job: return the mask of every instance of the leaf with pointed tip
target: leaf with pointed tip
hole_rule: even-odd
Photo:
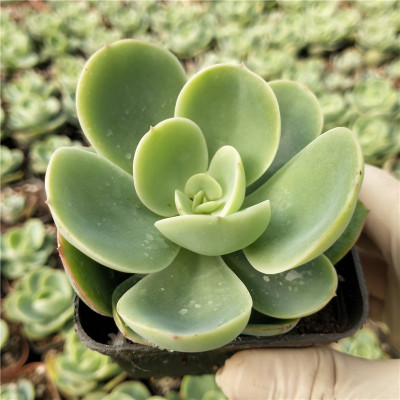
[[[243,202],[246,188],[245,173],[242,161],[240,156],[236,149],[231,146],[224,146],[218,150],[211,161],[208,173],[221,185],[222,191],[222,196],[220,200],[225,202],[224,208],[214,211],[215,215],[223,216],[231,214],[239,210]]]
[[[158,346],[172,350],[188,352],[197,352],[210,350],[221,346],[229,342],[239,335],[246,325],[250,315],[252,303],[250,295],[244,285],[225,264],[220,257],[205,257],[182,249],[175,259],[165,270],[148,275],[129,290],[122,296],[117,305],[117,312],[128,326],[146,339]]]
[[[153,126],[164,120],[173,116],[176,99],[186,80],[185,72],[176,57],[166,50],[155,45],[135,40],[125,39],[105,46],[91,56],[87,62],[78,82],[77,91],[77,110],[80,123],[86,136],[97,152],[110,160],[132,175],[132,158],[137,145],[142,136]]]
[[[253,309],[250,318],[249,322],[242,334],[246,335],[266,337],[267,336],[272,336],[281,334],[286,333],[293,329],[297,324],[299,322],[299,318],[285,319],[274,318],[261,313]]]
[[[333,245],[323,253],[331,260],[332,264],[335,264],[344,257],[347,253],[355,244],[357,240],[360,235],[363,228],[365,219],[368,213],[368,209],[359,201],[358,201],[353,215],[348,225],[343,233]]]
[[[149,209],[158,214],[165,217],[177,215],[177,211],[174,199],[176,190],[183,191],[189,178],[198,173],[206,171],[208,166],[208,157],[207,146],[203,135],[199,127],[191,121],[183,118],[172,118],[160,123],[143,136],[137,147],[134,158],[133,167],[134,183],[137,194],[141,200]]]
[[[98,313],[108,316],[112,316],[112,312],[111,297],[114,290],[120,283],[124,279],[126,279],[126,275],[104,266],[98,263],[81,252],[73,246],[58,232],[58,250],[65,270],[75,291],[84,302],[92,309]]]
[[[264,232],[268,225],[271,214],[270,202],[268,200],[224,217],[212,215],[184,215],[163,219],[156,222],[155,225],[164,236],[178,245],[187,249],[203,255],[212,256],[222,255],[242,249],[255,241]]]
[[[355,208],[363,176],[363,157],[359,146],[352,132],[345,128],[335,128],[321,135],[299,153],[262,186],[245,199],[244,206],[250,206],[266,199],[270,199],[272,212],[270,224],[260,238],[243,251],[253,267],[264,273],[278,273],[305,263],[315,258],[329,248],[341,235],[350,221]]]
[[[271,163],[278,149],[280,133],[280,119],[278,103],[272,90],[264,80],[241,65],[221,64],[206,68],[195,75],[187,82],[180,93],[176,103],[175,116],[188,118],[199,125],[206,139],[210,158],[224,145],[231,145],[239,152],[243,161],[247,184],[252,183],[262,175]]]
[[[336,271],[327,257],[322,255],[304,265],[276,274],[264,274],[254,269],[240,251],[223,257],[226,263],[246,286],[252,296],[254,309],[269,316],[285,319],[298,318],[309,315],[323,308],[331,299],[335,293],[338,281]]]
[[[307,87],[300,83],[286,80],[277,80],[268,82],[274,93],[278,101],[281,120],[281,136],[278,151],[272,163],[264,174],[248,191],[252,191],[268,180],[273,174],[292,158],[321,133],[323,124],[323,114],[317,98]]]
[[[124,281],[116,288],[112,295],[112,315],[116,324],[118,328],[123,334],[127,338],[134,342],[146,345],[150,344],[149,342],[139,335],[128,326],[120,316],[117,311],[117,304],[121,297],[130,289],[143,278],[143,275],[135,274]]]
[[[161,235],[154,225],[159,217],[147,209],[139,200],[135,192],[132,177],[127,173],[101,156],[78,148],[61,148],[54,153],[50,161],[46,176],[45,184],[48,203],[54,220],[58,229],[68,242],[92,259],[103,265],[123,272],[138,273],[149,273],[165,268],[177,254],[179,248]]]

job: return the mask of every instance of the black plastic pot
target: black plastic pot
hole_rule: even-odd
[[[356,250],[352,249],[336,266],[339,278],[337,294],[326,307],[317,313],[309,317],[302,318],[296,327],[286,334],[268,337],[258,337],[242,335],[223,347],[210,351],[195,353],[172,352],[148,346],[133,343],[118,334],[118,330],[112,318],[101,316],[93,311],[77,297],[75,305],[75,325],[79,339],[89,348],[111,357],[125,370],[135,378],[143,378],[167,376],[182,376],[188,374],[198,374],[213,373],[224,364],[225,360],[236,352],[247,349],[281,347],[304,347],[335,342],[356,332],[364,324],[367,314],[367,293],[360,263]]]

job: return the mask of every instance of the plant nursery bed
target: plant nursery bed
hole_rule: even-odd
[[[356,250],[352,249],[335,267],[339,278],[339,283],[336,295],[321,311],[308,317],[302,318],[294,329],[287,333],[279,335],[266,337],[241,335],[231,342],[215,350],[195,353],[172,352],[154,347],[137,344],[125,339],[119,332],[112,318],[102,316],[94,312],[77,297],[75,304],[75,326],[79,338],[88,347],[111,357],[125,370],[135,378],[143,378],[167,376],[179,376],[212,373],[222,366],[227,358],[239,351],[248,349],[286,347],[306,347],[315,345],[328,344],[351,335],[361,328],[367,316],[367,293],[360,263]]]

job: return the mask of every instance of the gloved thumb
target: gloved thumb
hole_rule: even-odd
[[[400,360],[368,360],[354,357],[338,352],[327,347],[313,347],[302,349],[263,349],[242,351],[232,356],[216,374],[216,382],[230,400],[306,399],[400,399]]]

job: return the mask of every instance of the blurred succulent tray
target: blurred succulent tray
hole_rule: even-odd
[[[79,338],[89,348],[109,356],[131,375],[136,378],[191,375],[213,373],[224,364],[225,360],[238,351],[250,349],[293,347],[306,347],[317,345],[333,343],[356,332],[364,324],[367,314],[368,298],[360,261],[354,248],[335,266],[339,279],[337,294],[321,311],[308,317],[302,318],[294,329],[284,334],[265,337],[242,335],[226,345],[214,350],[196,353],[173,352],[131,342],[118,333],[118,329],[112,318],[102,316],[93,311],[77,297],[75,303],[75,326]]]

